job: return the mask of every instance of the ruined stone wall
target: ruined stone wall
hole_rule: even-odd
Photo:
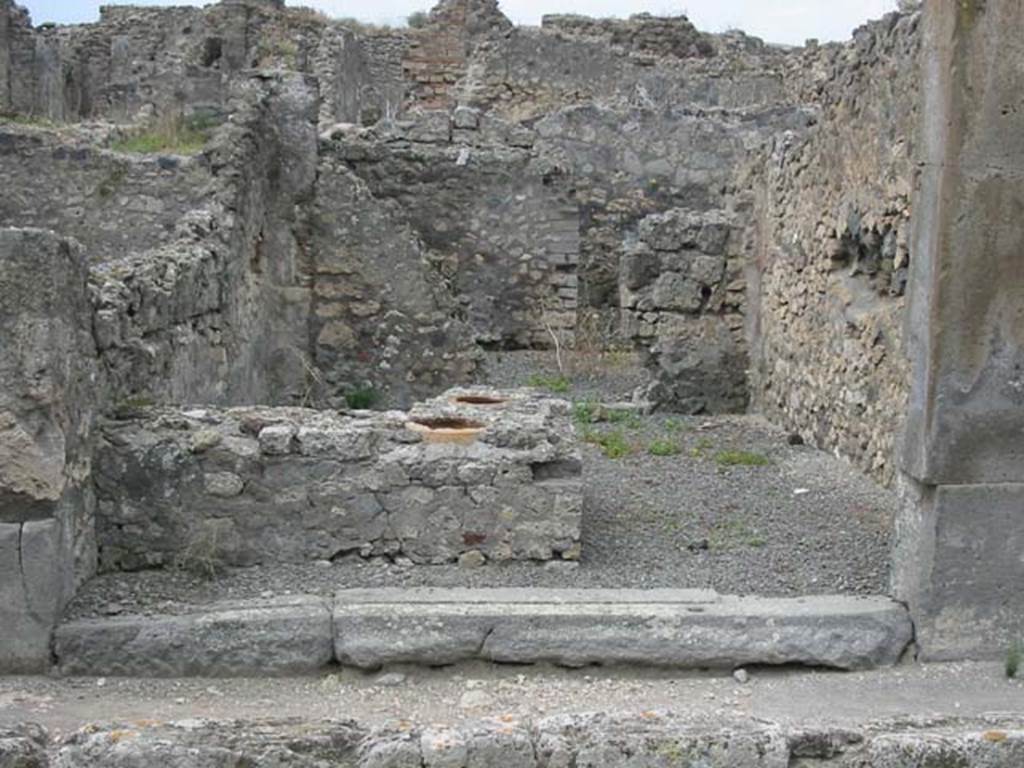
[[[486,345],[517,348],[551,344],[548,328],[571,336],[576,323],[576,270],[579,252],[579,214],[565,178],[532,151],[535,135],[530,130],[463,108],[453,111],[418,112],[415,122],[399,123],[386,128],[337,135],[341,157],[368,186],[376,198],[392,203],[423,242],[431,261],[459,302],[477,341]]]
[[[91,450],[90,432],[96,400],[96,372],[86,280],[87,265],[81,245],[44,230],[0,228],[0,423],[0,671],[42,672],[50,663],[49,634],[78,584],[94,572],[96,555],[92,516],[94,509],[90,480]]]
[[[501,36],[484,40],[474,50],[473,60],[458,88],[461,102],[492,110],[507,119],[526,120],[576,104],[597,103],[604,107],[637,107],[657,110],[685,105],[702,108],[745,109],[785,104],[789,101],[785,85],[788,54],[744,35],[714,36],[698,34],[684,17],[656,21],[657,26],[680,25],[677,34],[700,41],[692,55],[662,55],[660,44],[652,50],[634,47],[636,32],[630,22],[600,20],[591,22],[602,34],[580,34],[551,22],[540,28],[518,27]],[[624,37],[627,44],[612,45],[611,37]],[[706,50],[705,45],[713,46],[713,53]]]
[[[125,121],[152,114],[221,113],[232,93],[232,81],[250,68],[277,68],[312,73],[316,68],[318,51],[329,23],[325,16],[303,9],[284,9],[273,4],[251,2],[214,4],[205,8],[177,7],[104,6],[97,24],[30,28],[26,14],[9,0],[2,0],[0,16],[8,26],[6,54],[10,61],[7,102],[0,101],[0,109],[62,122],[98,118]],[[358,90],[358,85],[348,83],[350,90]]]
[[[402,63],[408,44],[407,35],[403,32],[375,32],[362,37],[337,23],[324,27],[321,39],[312,60],[312,71],[318,79],[321,97],[320,122],[325,125],[339,122],[372,124],[382,119],[392,119],[398,116],[404,103],[407,88],[403,78]]]
[[[310,83],[301,75],[257,77],[241,84],[234,106],[235,117],[207,149],[204,160],[215,179],[210,203],[184,216],[171,239],[156,249],[135,253],[97,265],[91,275],[96,332],[105,392],[113,404],[126,399],[168,402],[300,402],[308,389],[308,314],[311,301],[308,258],[297,236],[303,226],[297,205],[311,198],[316,172],[316,97]]]
[[[860,29],[851,43],[804,51],[804,64],[795,68],[791,88],[821,109],[818,121],[807,130],[785,132],[774,139],[767,160],[759,160],[751,185],[761,190],[758,202],[758,269],[751,294],[758,298],[753,395],[755,408],[818,446],[839,452],[881,480],[892,481],[894,446],[901,429],[908,387],[908,371],[903,348],[904,291],[908,264],[908,229],[914,172],[913,155],[918,116],[919,14],[893,15]]]
[[[344,405],[346,396],[360,390],[371,390],[380,399],[376,404],[408,405],[416,398],[435,393],[454,383],[470,381],[480,356],[459,307],[440,274],[428,261],[426,251],[416,233],[408,226],[396,201],[378,200],[364,181],[351,171],[344,160],[344,144],[328,139],[322,146],[315,201],[310,216],[309,250],[315,271],[310,336],[323,404]]]
[[[724,211],[696,211],[680,209],[650,216],[640,221],[637,241],[627,246],[622,257],[619,286],[623,336],[643,350],[655,377],[647,392],[647,399],[665,408],[690,413],[743,412],[748,398],[747,366],[748,362],[745,315],[746,305],[741,234],[735,217]]]
[[[74,238],[84,246],[88,259],[95,264],[124,257],[132,252],[153,248],[172,237],[176,225],[186,213],[200,206],[213,189],[209,171],[199,158],[175,156],[142,156],[117,153],[95,146],[96,135],[84,131],[79,135],[10,124],[0,124],[0,172],[7,186],[0,200],[0,226],[27,226],[51,229]]]

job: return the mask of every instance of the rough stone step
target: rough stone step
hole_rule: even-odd
[[[778,724],[762,720],[722,718],[684,719],[653,711],[638,715],[566,715],[531,721],[502,718],[450,727],[406,725],[400,728],[370,729],[355,722],[243,721],[192,720],[168,723],[148,722],[94,726],[63,738],[52,737],[43,729],[29,724],[0,728],[0,765],[73,768],[168,765],[208,768],[229,765],[275,765],[313,768],[332,765],[364,768],[470,766],[532,768],[579,765],[607,768],[619,766],[700,766],[704,768],[781,768],[798,765],[887,768],[1019,768],[1024,762],[1024,724],[1018,716],[945,721],[883,721],[860,726]]]
[[[309,673],[335,663],[370,669],[393,663],[439,665],[471,660],[522,663],[549,662],[562,665],[613,664],[686,668],[732,668],[737,666],[794,664],[849,669],[894,665],[912,638],[912,627],[904,607],[886,598],[837,596],[779,599],[724,597],[707,590],[644,590],[439,589],[350,589],[337,593],[334,603],[310,595],[215,604],[204,611],[188,614],[83,619],[66,622],[55,632],[54,649],[58,672],[69,675],[141,676],[253,676]]]
[[[885,597],[822,596],[788,599],[714,597],[708,592],[657,590],[656,601],[634,598],[634,591],[622,591],[617,602],[614,590],[598,590],[590,599],[585,591],[574,591],[562,601],[558,590],[475,590],[472,602],[449,590],[383,589],[339,593],[334,604],[335,654],[340,663],[368,669],[391,663],[446,664],[475,659],[516,663],[550,662],[570,666],[593,664],[628,664],[696,668],[728,668],[751,664],[795,664],[849,669],[866,668],[895,664],[913,637],[912,625],[904,607]]]

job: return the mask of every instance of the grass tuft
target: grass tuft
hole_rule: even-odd
[[[214,122],[207,116],[188,119],[178,116],[162,118],[149,126],[112,143],[111,148],[116,151],[139,154],[156,154],[163,153],[185,155],[193,155],[202,151],[213,129],[220,122]]]
[[[369,410],[380,401],[380,394],[373,388],[368,386],[358,388],[350,391],[344,396],[348,407],[354,410]]]
[[[567,377],[563,375],[553,376],[547,376],[540,374],[535,374],[530,376],[528,382],[529,386],[541,389],[545,389],[553,393],[560,394],[568,393],[571,389],[572,385],[572,381]]]
[[[618,430],[601,432],[594,430],[585,430],[583,437],[584,442],[599,446],[605,456],[610,459],[617,459],[625,457],[632,452],[632,448],[622,432]]]
[[[721,466],[766,466],[770,464],[770,460],[765,456],[754,452],[744,451],[721,451],[715,455],[716,462]]]
[[[680,449],[678,444],[670,440],[658,439],[653,441],[649,447],[648,451],[652,456],[664,457],[673,456],[680,453]]]

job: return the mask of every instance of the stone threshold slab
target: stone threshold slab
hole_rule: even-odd
[[[332,601],[306,596],[221,603],[191,614],[80,619],[64,623],[55,631],[54,652],[58,672],[69,675],[188,677],[262,676],[311,673],[335,663],[367,669],[398,663],[438,666],[473,660],[527,664],[545,662],[574,667],[592,664],[728,669],[745,665],[802,665],[858,670],[895,664],[913,637],[912,625],[904,607],[885,597],[820,596],[786,599],[725,597],[708,590],[632,590],[430,589],[343,589]]]
[[[135,616],[78,620],[59,625],[54,634],[54,652],[59,673],[70,675],[145,677],[198,677],[269,676],[311,673],[333,662],[333,625],[329,601],[311,596],[293,596],[273,599],[257,599],[215,604],[204,612],[181,615]]]
[[[693,668],[731,668],[743,665],[800,665],[860,669],[896,664],[914,635],[905,607],[885,597],[820,596],[787,599],[724,597],[711,598],[708,593],[660,590],[660,600],[630,600],[631,590],[623,591],[618,601],[614,590],[599,590],[591,600],[583,590],[558,601],[558,589],[536,597],[533,590],[474,590],[474,600],[461,600],[446,590],[385,590],[339,591],[334,606],[336,660],[345,665],[373,668],[393,663],[441,665],[473,660],[513,663],[547,662],[569,666],[613,664]]]

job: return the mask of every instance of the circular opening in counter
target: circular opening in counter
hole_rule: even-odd
[[[482,395],[470,395],[460,395],[453,398],[454,403],[459,404],[481,406],[495,406],[504,404],[508,402],[508,398],[497,397]]]
[[[405,424],[407,428],[422,435],[426,442],[445,443],[468,444],[477,440],[479,436],[486,428],[485,424],[465,418],[444,418],[424,418],[411,420]]]

